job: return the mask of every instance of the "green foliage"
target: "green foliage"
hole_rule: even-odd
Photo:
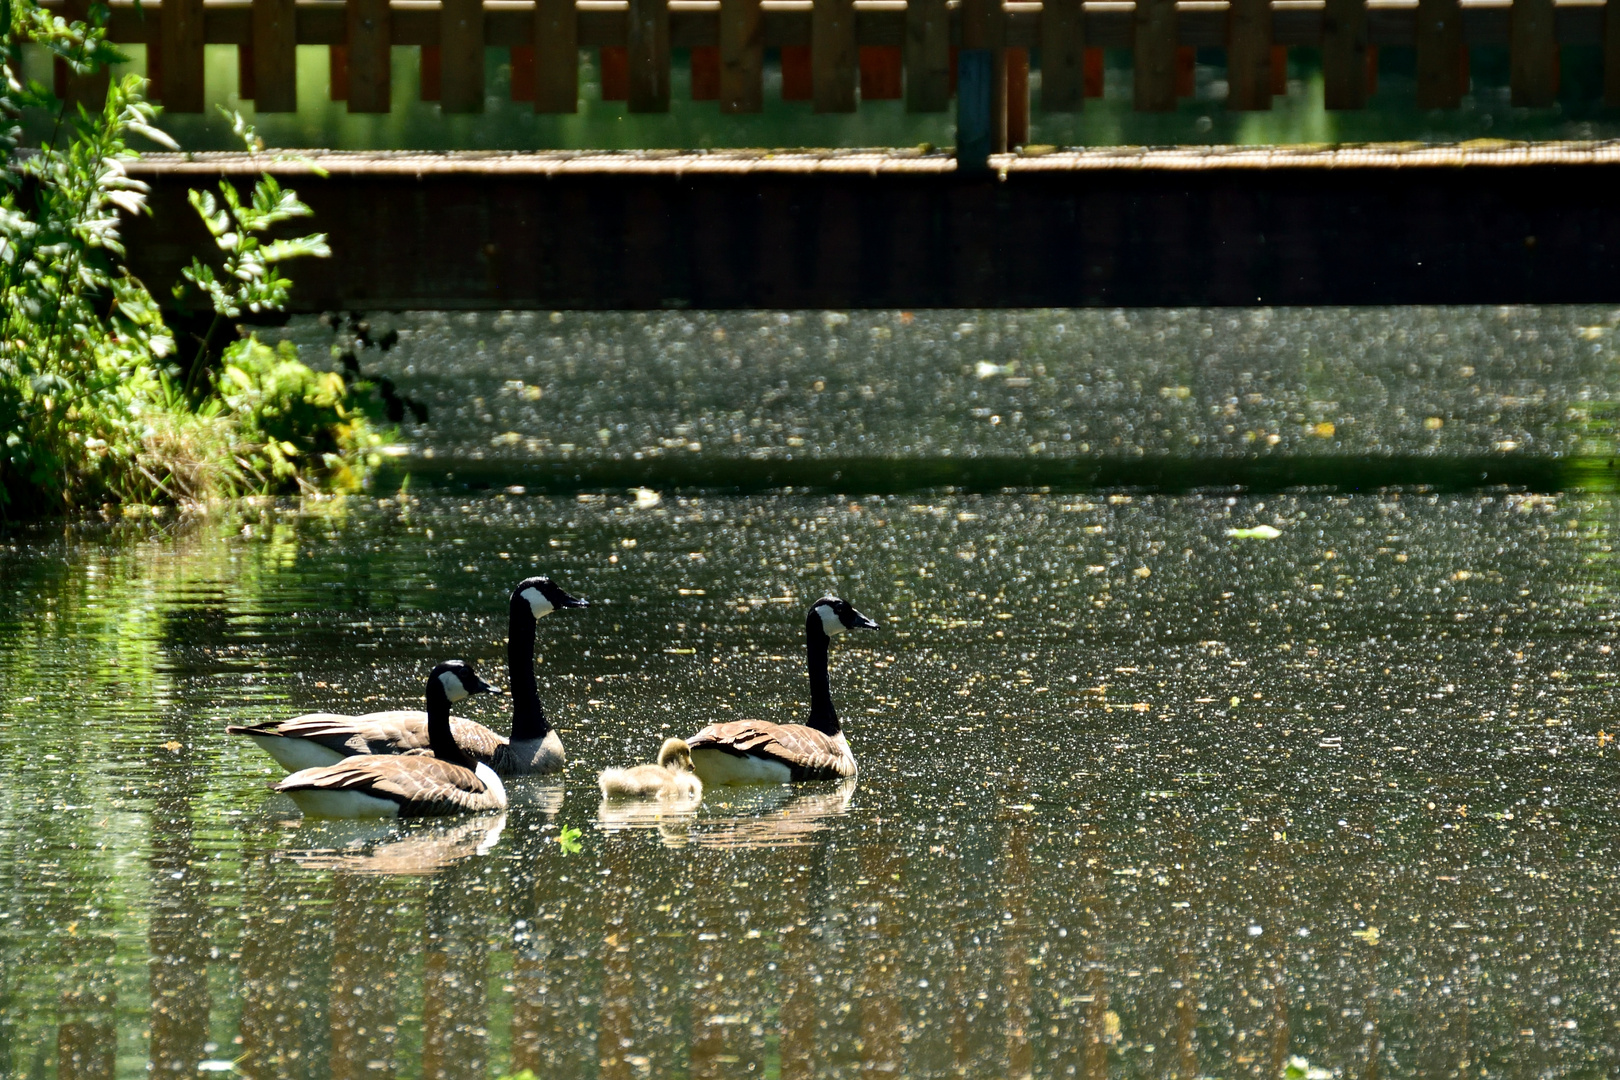
[[[582,851],[581,832],[579,828],[565,825],[560,830],[557,840],[565,855],[576,854]]]
[[[134,75],[111,81],[98,109],[60,99],[39,83],[19,81],[21,41],[42,45],[82,77],[124,59],[105,38],[106,4],[92,4],[88,19],[70,22],[26,0],[0,0],[0,329],[0,516],[58,511],[103,501],[197,501],[252,490],[294,490],[324,479],[351,488],[363,471],[366,450],[379,440],[350,395],[369,388],[323,376],[248,337],[229,346],[232,386],[196,385],[217,360],[203,351],[183,370],[175,361],[175,340],[151,294],[125,267],[120,216],[146,213],[147,186],[127,174],[135,137],[176,148],[154,124],[159,110],[143,97],[145,81]],[[235,188],[190,194],[224,257],[219,272],[197,261],[185,275],[210,300],[216,323],[285,306],[290,283],[276,268],[289,257],[328,255],[324,235],[272,240],[267,231],[310,210],[267,175],[244,204]],[[37,110],[56,117],[50,141],[26,151],[19,146],[22,111]],[[252,132],[237,118],[238,130],[252,143]]]
[[[287,481],[308,485],[308,475],[321,475],[332,489],[344,491],[357,489],[361,478],[361,467],[382,441],[365,416],[355,411],[350,387],[337,373],[317,373],[298,360],[295,348],[287,341],[272,349],[251,336],[228,347],[218,382],[219,397],[237,419],[238,427],[254,448],[247,464],[255,476],[268,480],[270,488]]]

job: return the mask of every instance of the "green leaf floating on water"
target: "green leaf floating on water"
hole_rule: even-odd
[[[565,854],[577,854],[582,850],[581,837],[581,831],[578,827],[563,826],[559,833],[557,840]]]
[[[1289,1059],[1283,1073],[1285,1080],[1331,1080],[1333,1073],[1328,1070],[1311,1065],[1308,1060],[1300,1056],[1294,1056]]]
[[[1268,540],[1275,539],[1282,535],[1281,530],[1269,525],[1262,525],[1251,528],[1241,528],[1229,529],[1225,532],[1227,537],[1241,539],[1261,539]]]

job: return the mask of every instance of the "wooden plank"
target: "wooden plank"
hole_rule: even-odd
[[[515,102],[535,102],[536,89],[535,52],[533,46],[515,46],[510,47],[509,58],[511,100]]]
[[[1416,103],[1420,109],[1455,109],[1460,104],[1462,83],[1461,66],[1463,45],[1461,12],[1458,0],[1418,0],[1414,44],[1416,52]]]
[[[482,112],[484,107],[485,71],[485,26],[482,0],[441,0],[440,50],[441,54],[441,110],[448,114],[469,114]]]
[[[904,54],[906,107],[908,112],[942,112],[948,107],[951,80],[950,39],[950,21],[944,0],[907,0]]]
[[[257,112],[297,112],[296,45],[296,0],[252,0],[252,66],[255,108]]]
[[[1082,0],[1045,0],[1042,13],[1041,42],[1042,108],[1049,112],[1073,112],[1082,110],[1085,93],[1085,55],[1084,12]]]
[[[961,46],[963,51],[983,49],[990,57],[989,153],[1005,152],[1006,147],[1006,76],[1003,52],[1003,10],[1000,0],[962,0],[959,9]],[[959,72],[965,69],[959,59]],[[959,100],[959,114],[962,107]]]
[[[1176,94],[1178,99],[1193,97],[1196,93],[1196,49],[1190,46],[1182,45],[1176,49]]]
[[[389,0],[347,0],[348,111],[352,113],[387,113],[391,104],[391,35]]]
[[[862,101],[877,100],[901,100],[903,96],[903,72],[902,49],[897,46],[862,46],[858,49],[860,96]]]
[[[1605,5],[1602,43],[1604,80],[1603,87],[1603,104],[1610,108],[1620,107],[1620,0],[1610,0]]]
[[[203,0],[167,0],[162,7],[161,29],[165,111],[173,113],[201,113],[205,106]]]
[[[542,113],[574,113],[578,111],[579,88],[579,39],[578,20],[574,0],[535,0],[533,35],[535,75],[535,111]],[[604,100],[612,100],[606,97],[606,62],[603,58]]]
[[[1134,84],[1134,107],[1138,112],[1173,111],[1176,105],[1175,86],[1175,54],[1178,43],[1175,0],[1137,0],[1133,22]]]
[[[1553,0],[1513,0],[1510,16],[1510,74],[1511,104],[1517,107],[1548,108],[1556,102],[1558,87],[1558,53]]]
[[[856,111],[857,51],[853,0],[812,0],[811,31],[811,56],[814,111],[818,113],[839,113]]]
[[[328,97],[331,102],[347,101],[349,92],[349,68],[347,47],[342,45],[333,45],[328,47],[328,70],[329,82]]]
[[[420,47],[419,70],[419,100],[426,102],[440,102],[442,94],[442,51],[438,45],[425,45]]]
[[[1286,96],[1288,92],[1288,47],[1274,44],[1271,49],[1269,70],[1271,83],[1271,92],[1273,96]]]
[[[1005,77],[1005,124],[1006,128],[1005,147],[1009,150],[1027,144],[1029,140],[1029,85],[1030,63],[1028,50],[1023,48],[1009,48],[1004,51]]]
[[[1367,94],[1370,97],[1378,92],[1379,59],[1379,50],[1377,46],[1369,45],[1367,51],[1366,82]]]
[[[959,173],[978,173],[986,170],[992,146],[992,104],[994,96],[991,85],[994,63],[989,49],[963,46],[958,53],[957,137],[955,153]]]
[[[600,49],[599,58],[602,101],[627,101],[629,96],[629,70],[628,51],[625,47],[605,46]]]
[[[1365,108],[1369,91],[1367,74],[1369,61],[1367,23],[1365,0],[1326,0],[1323,25],[1322,61],[1325,107],[1330,110],[1356,110]]]
[[[667,113],[670,102],[670,68],[669,13],[667,0],[629,0],[629,18],[627,44],[629,71],[628,103],[631,112]]]
[[[719,49],[713,46],[695,46],[690,49],[689,63],[691,99],[695,101],[719,101],[721,94],[721,61]]]
[[[780,62],[782,85],[782,97],[784,101],[813,101],[814,91],[810,46],[785,45],[780,48]]]
[[[719,84],[720,111],[725,114],[757,113],[763,109],[764,24],[759,0],[720,0],[719,25]]]
[[[237,97],[243,101],[253,101],[256,96],[256,82],[254,68],[253,46],[249,44],[237,45],[237,76],[238,80]]]
[[[1228,88],[1227,108],[1236,111],[1270,110],[1272,102],[1272,26],[1270,0],[1231,0],[1227,30]]]

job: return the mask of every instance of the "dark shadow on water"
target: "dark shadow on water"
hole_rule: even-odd
[[[532,494],[562,495],[639,487],[729,495],[748,495],[789,491],[802,494],[882,495],[937,491],[972,493],[1045,490],[1068,492],[1126,489],[1173,494],[1224,488],[1261,494],[1302,489],[1364,491],[1396,487],[1421,487],[1442,491],[1506,488],[1545,492],[1572,490],[1606,492],[1615,489],[1615,464],[1609,459],[1496,453],[1470,456],[1393,455],[1226,458],[1128,457],[1057,460],[1037,458],[823,458],[763,461],[708,458],[529,462],[432,459],[388,466],[377,478],[376,491],[396,491],[407,479],[413,489],[483,489],[520,487]]]

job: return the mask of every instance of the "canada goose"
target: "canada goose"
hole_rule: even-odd
[[[359,754],[340,759],[339,763],[296,771],[273,788],[290,796],[306,816],[338,818],[439,816],[462,813],[485,813],[507,809],[508,799],[500,779],[486,763],[475,762],[451,736],[450,706],[472,694],[494,692],[465,661],[451,660],[435,666],[426,685],[427,727],[431,755]]]
[[[811,696],[809,723],[781,725],[761,720],[743,720],[712,725],[687,738],[695,771],[705,785],[815,781],[855,776],[857,767],[844,736],[831,698],[828,671],[828,646],[831,637],[854,629],[878,629],[878,624],[838,597],[823,597],[810,608],[806,618],[806,638]]]
[[[658,755],[657,764],[645,764],[627,768],[614,768],[603,771],[599,777],[599,786],[605,798],[651,798],[683,800],[701,796],[702,783],[693,771],[692,757],[687,743],[677,737],[665,740]]]
[[[509,600],[508,670],[512,699],[512,735],[501,737],[484,725],[454,716],[450,720],[455,742],[475,760],[489,765],[503,776],[551,773],[562,769],[566,757],[560,739],[548,720],[539,697],[534,670],[534,643],[538,619],[558,608],[588,608],[589,601],[569,595],[546,576],[526,578],[513,589]],[[332,764],[355,754],[428,754],[427,713],[414,710],[395,710],[357,716],[317,713],[250,726],[227,726],[227,734],[245,735],[290,771]]]

